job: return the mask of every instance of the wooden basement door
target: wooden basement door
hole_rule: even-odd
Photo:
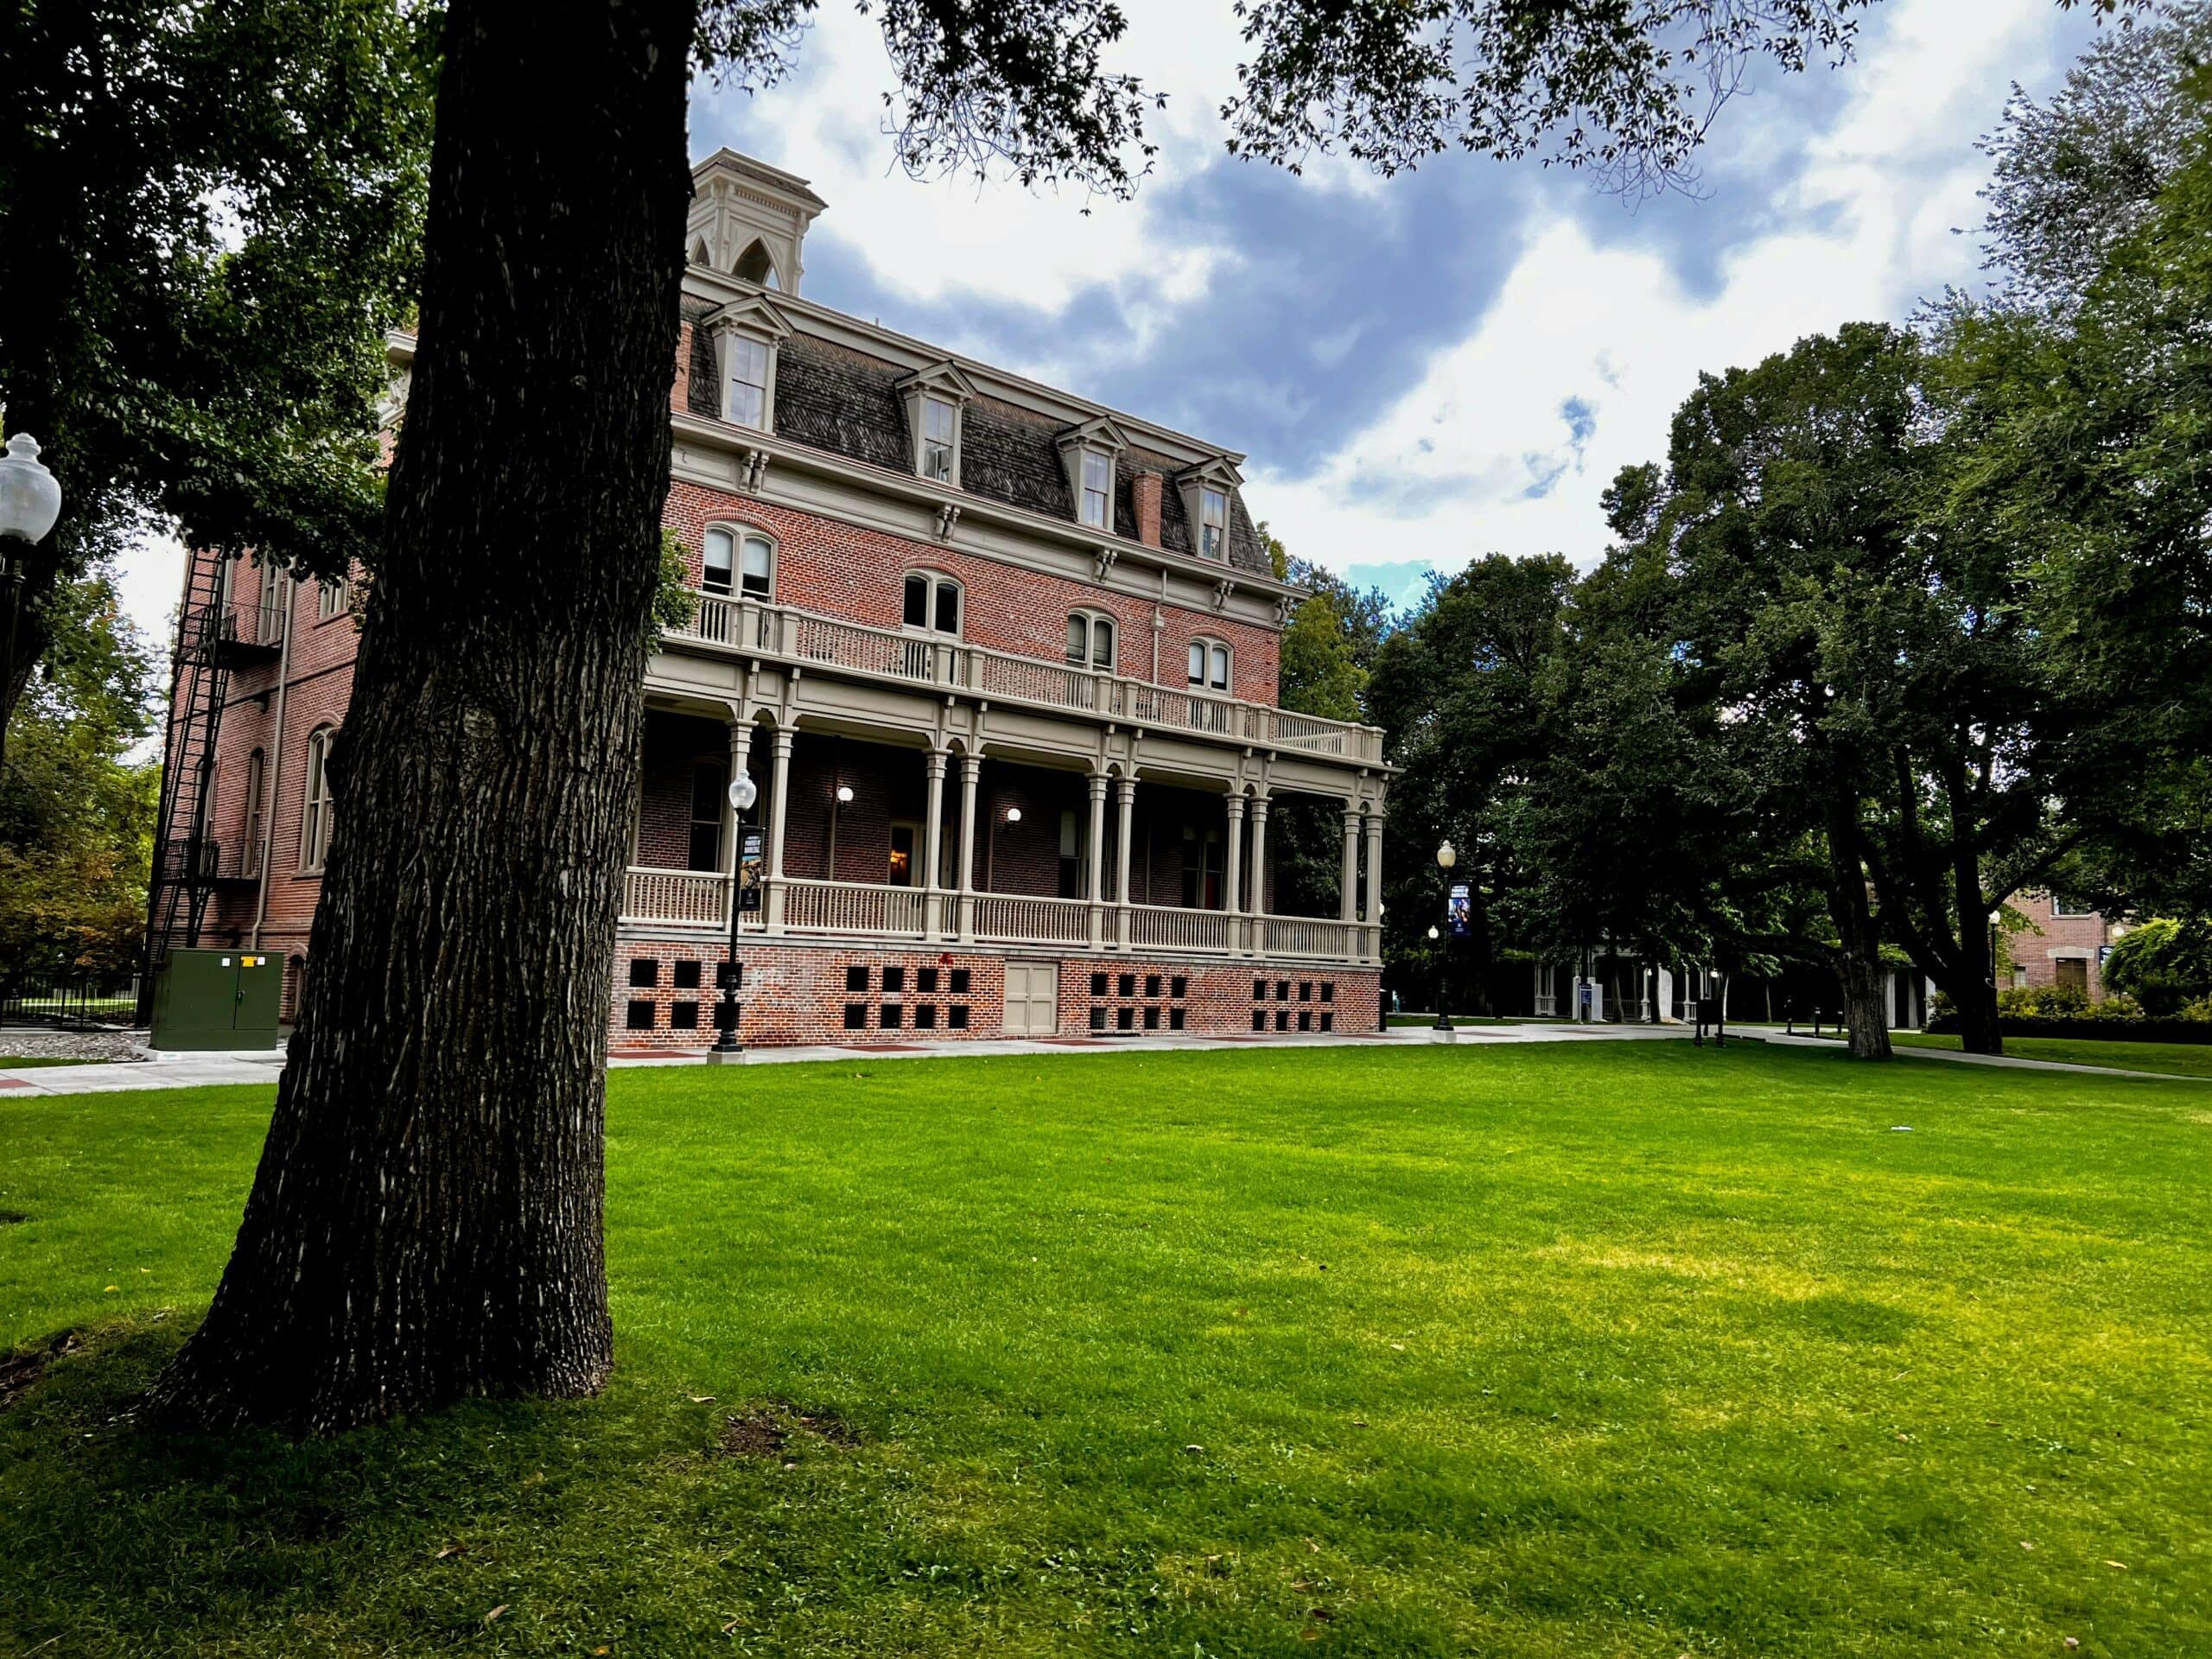
[[[1057,997],[1058,963],[1052,962],[1008,961],[1006,970],[1004,1032],[1009,1037],[1052,1036],[1057,1030]]]

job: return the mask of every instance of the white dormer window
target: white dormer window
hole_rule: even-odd
[[[766,430],[768,407],[771,369],[769,347],[765,342],[741,335],[732,335],[729,343],[729,384],[727,417],[734,423]]]
[[[1217,561],[1225,558],[1227,537],[1227,496],[1223,491],[1209,487],[1201,491],[1201,518],[1199,551],[1201,557]]]
[[[1229,457],[1224,454],[1202,462],[1178,474],[1175,483],[1184,508],[1190,553],[1205,561],[1225,563],[1229,561],[1231,503],[1241,480]]]
[[[911,461],[917,476],[947,488],[961,488],[963,415],[965,404],[976,395],[975,387],[956,364],[948,359],[909,374],[896,387],[903,399],[912,442]]]
[[[955,463],[959,415],[953,403],[933,395],[922,399],[923,418],[920,475],[932,481],[951,486],[956,480]]]
[[[721,405],[723,420],[767,434],[774,430],[775,385],[780,344],[791,334],[789,325],[766,297],[755,295],[734,302],[709,317],[705,323],[715,340],[722,385]]]
[[[1084,524],[1103,529],[1110,525],[1113,464],[1110,457],[1094,450],[1084,450],[1082,460],[1082,490],[1080,519]]]

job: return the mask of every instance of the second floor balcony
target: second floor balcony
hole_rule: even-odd
[[[728,594],[694,591],[696,607],[690,622],[669,633],[670,642],[716,649],[912,687],[958,693],[1096,719],[1368,766],[1382,764],[1382,733],[1376,728],[1294,713],[1264,704],[1014,653],[955,639],[881,627]]]

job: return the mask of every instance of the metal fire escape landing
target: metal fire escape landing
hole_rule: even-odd
[[[162,773],[149,883],[145,969],[141,979],[139,1020],[149,1016],[156,974],[171,946],[196,947],[212,893],[219,887],[256,877],[260,848],[234,846],[227,865],[211,824],[219,727],[232,667],[274,658],[280,651],[286,617],[281,602],[251,608],[232,606],[230,589],[234,562],[220,556],[193,556],[177,624]],[[282,580],[264,580],[264,587],[275,601],[289,589]]]

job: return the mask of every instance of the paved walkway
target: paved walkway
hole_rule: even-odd
[[[1891,1052],[1897,1057],[2008,1069],[2088,1074],[2091,1076],[2145,1078],[2162,1081],[2206,1082],[2209,1079],[2166,1072],[2155,1072],[2078,1063],[2037,1060],[2016,1056],[1970,1054],[1953,1050],[1895,1045]],[[1834,1052],[1842,1046],[1838,1039],[1763,1031],[1757,1034],[1777,1046],[1816,1047]]]
[[[1468,1047],[1536,1043],[1687,1039],[1688,1031],[1681,1026],[1596,1025],[1526,1022],[1506,1025],[1462,1025],[1446,1036],[1426,1026],[1394,1027],[1385,1033],[1197,1036],[1156,1033],[1126,1036],[828,1045],[748,1049],[741,1062],[747,1065],[1012,1055],[1043,1057],[1102,1051],[1160,1052],[1368,1046],[1419,1046],[1446,1042]],[[152,1053],[143,1061],[12,1069],[0,1064],[0,1099],[235,1084],[271,1084],[276,1081],[285,1058],[282,1049],[246,1052]],[[1972,1056],[1949,1051],[1898,1047],[1898,1056],[2024,1070],[2172,1080],[2164,1074],[2004,1057]],[[651,1066],[696,1066],[708,1063],[700,1054],[626,1055],[618,1051],[609,1060],[610,1069]],[[1838,1051],[1837,1042],[1762,1028],[1730,1033],[1740,1039]]]

